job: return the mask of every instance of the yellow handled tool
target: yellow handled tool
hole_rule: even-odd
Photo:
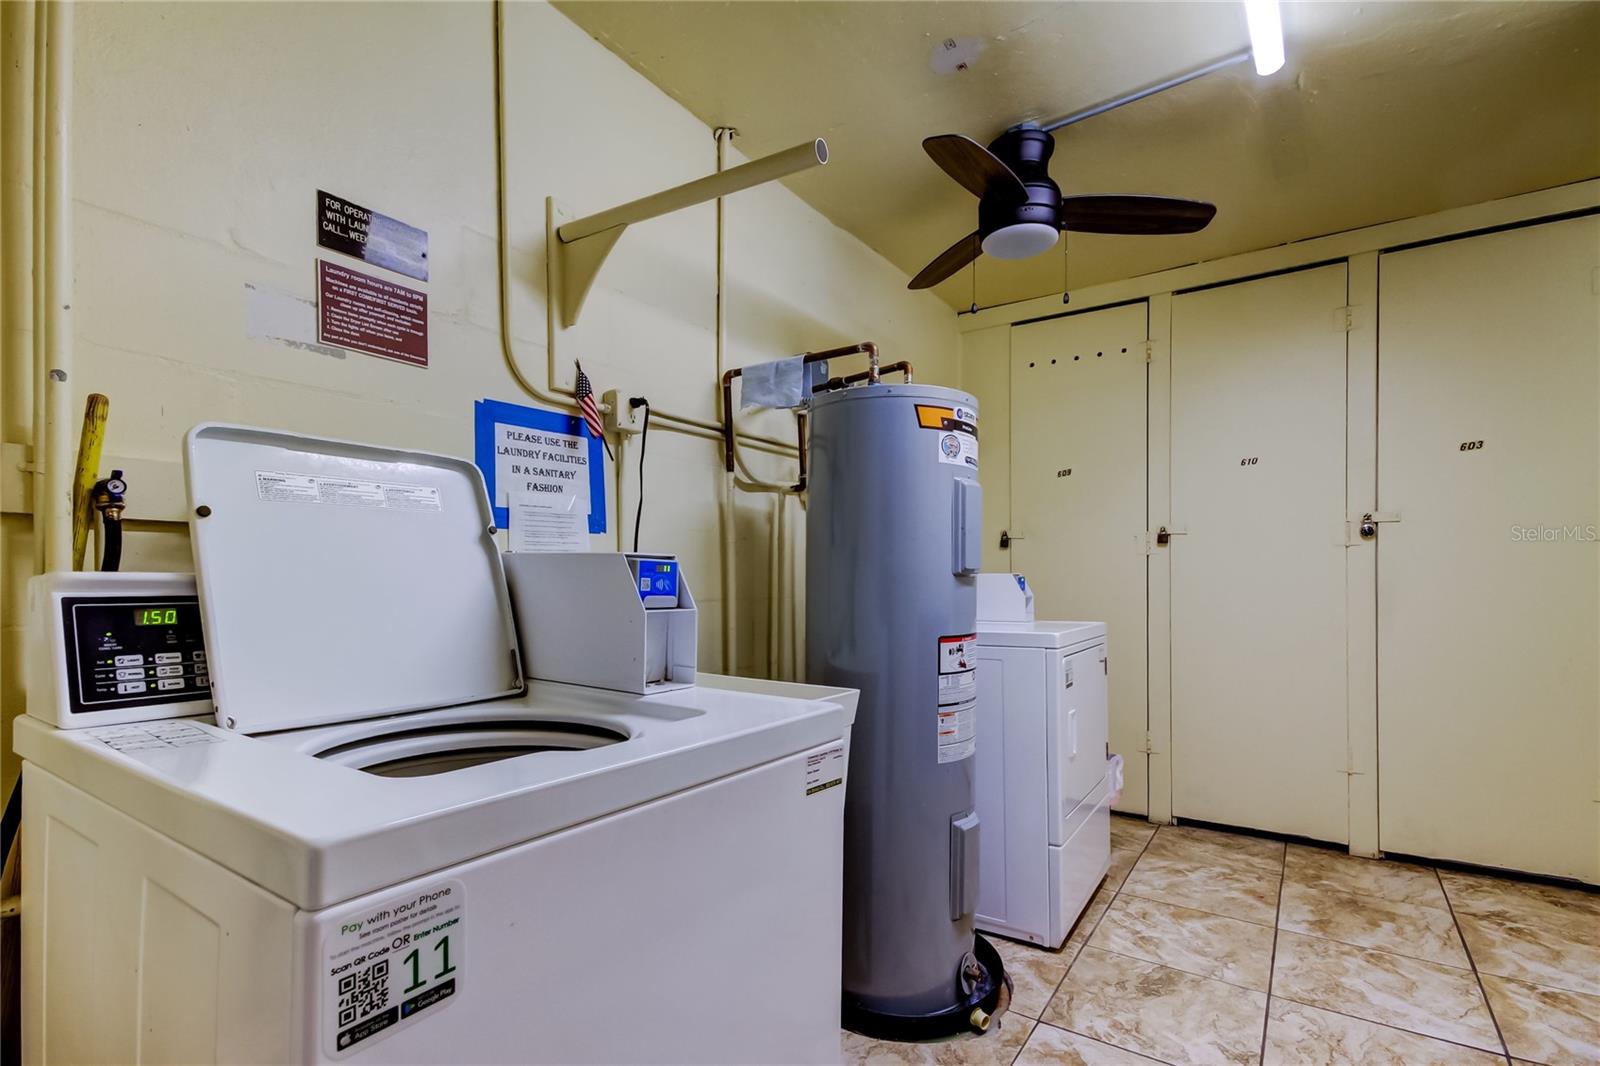
[[[77,459],[73,491],[73,570],[82,570],[89,528],[93,520],[92,489],[97,480],[110,404],[109,397],[93,392],[87,399]]]

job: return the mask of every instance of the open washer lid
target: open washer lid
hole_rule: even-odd
[[[249,734],[464,703],[519,692],[523,686],[515,629],[483,480],[475,465],[454,458],[222,424],[202,424],[189,431],[185,451],[192,547],[219,726]]]

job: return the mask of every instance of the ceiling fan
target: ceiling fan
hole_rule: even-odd
[[[938,255],[909,282],[909,289],[926,289],[948,278],[985,253],[1003,259],[1025,259],[1053,248],[1061,231],[1112,234],[1184,234],[1202,230],[1215,216],[1216,207],[1208,202],[1160,196],[1122,194],[1063,196],[1047,169],[1055,144],[1050,129],[1027,122],[1004,132],[986,148],[961,134],[944,134],[924,139],[924,150],[942,170],[979,198],[978,227]]]
[[[1208,202],[1150,195],[1083,195],[1063,197],[1047,170],[1055,146],[1053,132],[1251,59],[1259,76],[1270,76],[1284,66],[1284,42],[1278,0],[1244,0],[1250,47],[1043,124],[1025,122],[1008,129],[986,147],[958,133],[925,138],[923,148],[939,167],[979,199],[978,228],[943,251],[909,282],[909,289],[924,289],[940,283],[985,253],[1003,259],[1025,259],[1053,248],[1063,231],[1111,234],[1185,234],[1205,229],[1217,212]]]

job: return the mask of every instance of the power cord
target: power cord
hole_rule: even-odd
[[[640,527],[645,494],[645,460],[651,409],[647,398],[640,396],[630,398],[628,402],[630,409],[644,408],[644,415],[640,441],[638,479],[639,484],[633,543],[633,552],[638,553],[640,540]]]

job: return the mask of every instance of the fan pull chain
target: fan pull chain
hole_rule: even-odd
[[[978,259],[972,259],[971,282],[971,300],[969,312],[975,314],[978,310],[978,305],[976,297],[976,277],[978,265]]]
[[[1065,306],[1070,303],[1069,282],[1070,277],[1069,270],[1069,230],[1063,228],[1062,233],[1063,261],[1063,284],[1062,302]]]

